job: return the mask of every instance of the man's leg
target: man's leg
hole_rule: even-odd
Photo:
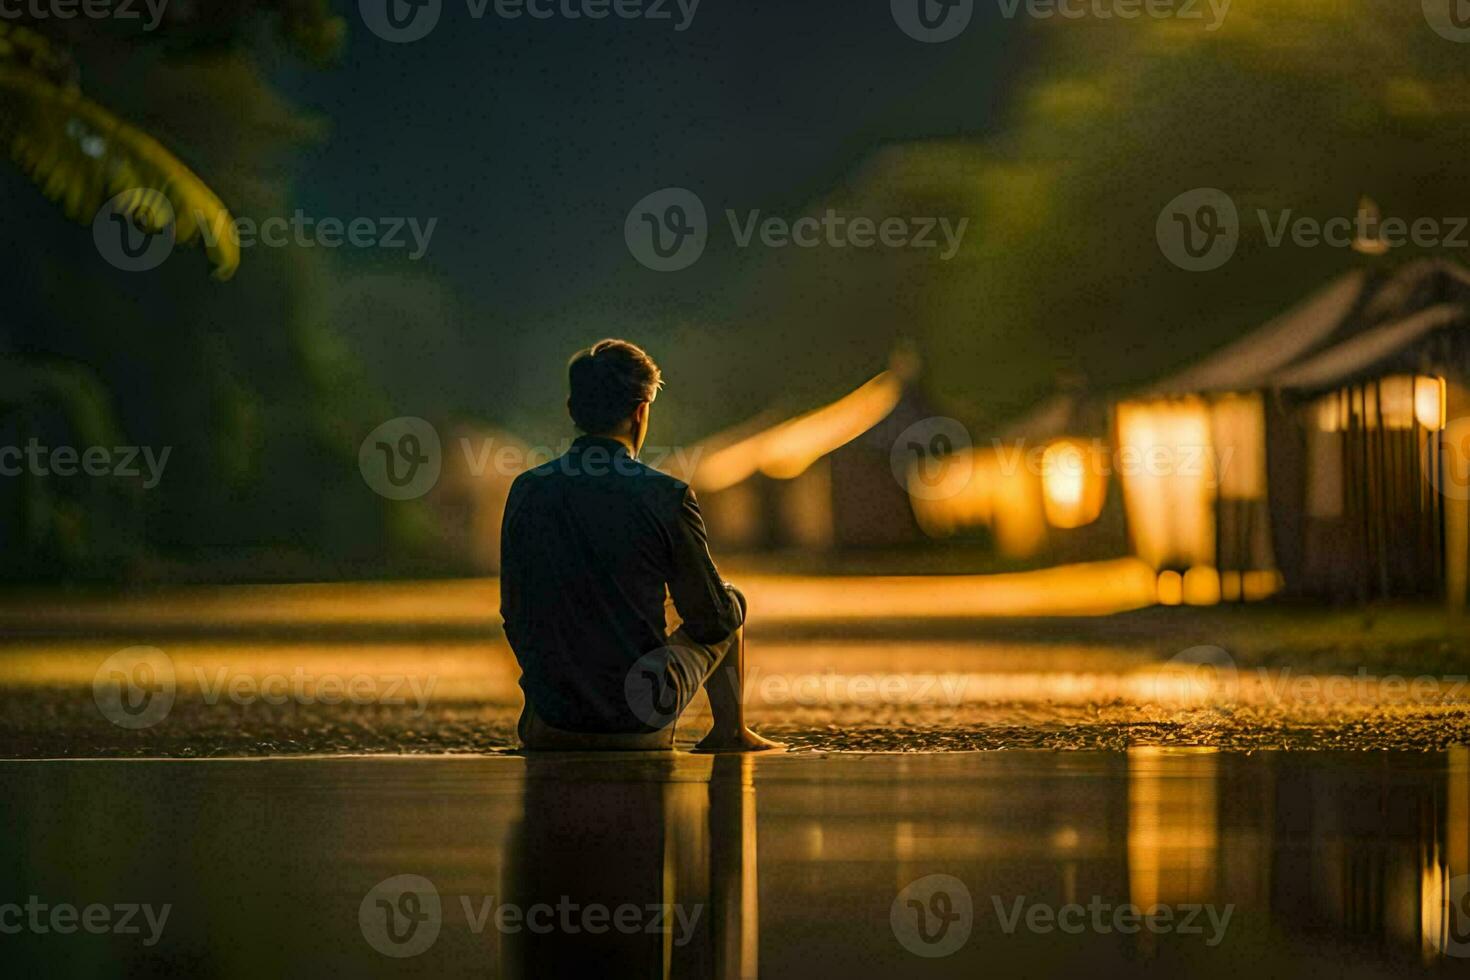
[[[782,748],[780,744],[764,738],[751,731],[746,725],[744,710],[743,628],[737,630],[726,643],[728,647],[704,681],[704,687],[710,702],[713,719],[713,725],[709,734],[695,746],[695,752],[750,752]]]

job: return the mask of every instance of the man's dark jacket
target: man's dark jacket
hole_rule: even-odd
[[[502,525],[501,611],[507,636],[522,669],[521,685],[528,701],[544,721],[560,729],[581,732],[629,732],[649,730],[629,706],[624,684],[637,658],[668,643],[664,597],[671,596],[686,633],[700,643],[718,643],[744,623],[743,597],[721,580],[708,549],[706,530],[691,487],[638,461],[617,440],[583,436],[563,456],[520,475],[512,484]]]

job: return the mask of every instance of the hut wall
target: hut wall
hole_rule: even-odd
[[[903,546],[922,543],[926,540],[915,519],[906,488],[901,485],[896,477],[888,454],[863,445],[850,444],[837,450],[828,457],[831,475],[831,496],[834,540],[838,547],[853,548]]]
[[[1440,594],[1443,580],[1444,534],[1443,496],[1437,490],[1440,435],[1409,419],[1405,425],[1393,421],[1384,379],[1344,388],[1321,401],[1308,416],[1309,469],[1306,505],[1309,520],[1305,540],[1304,593],[1360,602],[1383,597],[1425,597]]]
[[[800,548],[804,550],[827,550],[833,545],[833,481],[829,457],[815,462],[800,475],[790,480],[773,481],[775,508],[774,515],[779,532],[779,545]]]
[[[762,546],[767,532],[760,481],[759,477],[749,479],[720,490],[698,495],[699,505],[712,543],[717,549],[748,550]]]

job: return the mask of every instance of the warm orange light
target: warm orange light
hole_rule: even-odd
[[[1240,572],[1227,570],[1219,574],[1221,600],[1227,602],[1238,601],[1241,597],[1242,584]]]
[[[1246,571],[1242,576],[1242,598],[1248,601],[1258,601],[1269,597],[1280,590],[1282,583],[1282,575],[1277,571],[1258,571]]]
[[[1213,458],[1218,471],[1219,497],[1228,500],[1260,500],[1266,495],[1264,408],[1259,394],[1245,395],[1226,395],[1216,400],[1210,407]]]
[[[998,552],[1011,557],[1025,557],[1036,553],[1046,542],[1046,528],[1041,479],[1025,461],[1024,446],[1001,447],[963,450],[947,457],[939,477],[925,479],[920,490],[917,483],[921,478],[916,462],[910,469],[908,481],[912,509],[921,529],[930,537],[948,537],[965,528],[982,526],[991,528]]]
[[[1349,416],[1360,421],[1364,428],[1377,429],[1380,418],[1384,427],[1391,430],[1407,430],[1416,424],[1432,431],[1440,431],[1445,425],[1445,384],[1442,378],[1434,376],[1391,375],[1381,378],[1377,383],[1366,388],[1347,388],[1329,393],[1316,402],[1314,408],[1317,428],[1324,432],[1339,432],[1349,429]]]
[[[1378,414],[1385,428],[1396,430],[1410,429],[1414,424],[1416,411],[1415,380],[1412,376],[1401,375],[1382,378],[1377,385],[1378,393]]]
[[[1177,571],[1167,570],[1159,573],[1157,581],[1157,588],[1158,602],[1163,605],[1172,606],[1181,604],[1183,597],[1183,578]]]
[[[1415,379],[1414,402],[1414,415],[1418,424],[1432,431],[1442,430],[1446,423],[1446,403],[1444,378],[1430,376],[1420,376]]]
[[[1184,602],[1190,605],[1203,606],[1218,604],[1222,596],[1222,587],[1220,575],[1215,568],[1197,566],[1188,570],[1183,576],[1181,596]]]
[[[1155,600],[1155,578],[1149,567],[1134,558],[999,574],[907,576],[903,577],[740,575],[740,584],[750,601],[750,607],[761,611],[762,622],[860,621],[877,622],[895,619],[1087,615],[1146,607]]]
[[[1316,423],[1319,431],[1331,433],[1342,431],[1348,427],[1346,397],[1344,392],[1338,391],[1319,398],[1315,406]]]
[[[865,432],[890,414],[901,398],[902,384],[897,375],[886,371],[850,394],[827,406],[789,421],[768,432],[760,445],[759,466],[762,472],[777,479],[790,479],[800,475],[814,462]]]
[[[1201,398],[1122,403],[1117,407],[1118,462],[1129,529],[1137,555],[1156,567],[1215,565],[1214,472],[1209,410]]]
[[[892,371],[885,371],[835,402],[752,435],[709,453],[699,463],[693,481],[698,492],[706,493],[717,492],[743,481],[759,471],[773,478],[787,480],[800,476],[816,461],[844,445],[879,423],[891,413],[902,395],[902,379]]]
[[[1217,750],[1202,748],[1179,749],[1139,746],[1128,749],[1128,810],[1127,855],[1129,901],[1145,909],[1159,903],[1197,903],[1214,895],[1220,873],[1219,778]]]
[[[1042,455],[1042,470],[1045,516],[1051,526],[1064,529],[1082,527],[1096,520],[1101,513],[1106,493],[1106,475],[1098,452],[1080,439],[1060,439],[1047,446]]]

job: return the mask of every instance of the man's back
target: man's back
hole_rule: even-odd
[[[743,612],[722,583],[708,552],[705,530],[692,491],[684,483],[641,464],[617,440],[585,435],[563,456],[521,475],[512,486],[502,527],[502,612],[507,636],[521,666],[525,697],[546,722],[563,730],[585,732],[648,731],[649,725],[632,712],[624,692],[629,670],[641,655],[667,644],[664,600],[667,588],[691,638],[715,643],[741,625]]]

